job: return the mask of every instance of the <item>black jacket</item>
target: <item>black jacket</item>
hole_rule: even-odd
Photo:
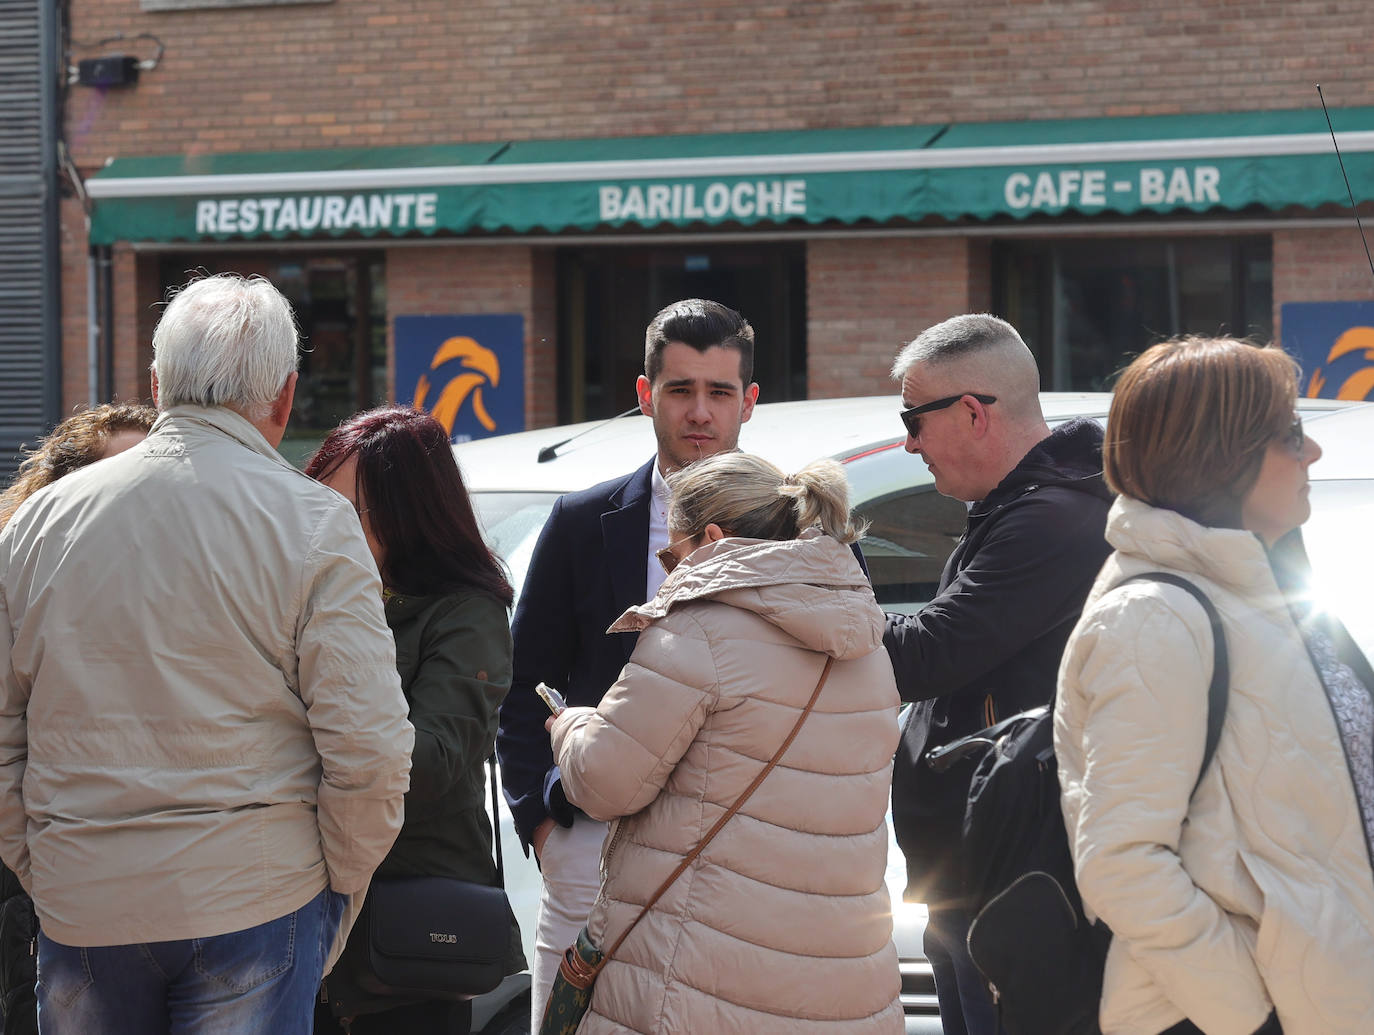
[[[540,680],[561,691],[570,706],[596,706],[632,654],[637,633],[607,634],[606,630],[627,608],[644,602],[647,577],[647,550],[653,459],[633,473],[558,499],[537,541],[513,620],[514,653],[512,690],[501,707],[497,744],[502,781],[517,829],[526,847],[538,823],[551,814],[563,825],[571,825],[575,812],[563,796],[544,722],[550,713],[533,689]]]
[[[36,979],[36,939],[39,927],[31,898],[23,890],[16,876],[6,867],[0,866],[0,1011],[4,1011],[0,1023],[0,1030],[9,1035],[37,1035]]]
[[[1034,447],[990,495],[970,508],[967,528],[943,570],[938,595],[916,615],[889,615],[885,639],[903,701],[916,702],[907,716],[896,758],[893,783],[894,832],[908,862],[908,899],[946,905],[958,904],[962,891],[959,841],[972,764],[965,761],[938,775],[921,761],[925,751],[981,729],[1009,715],[1052,701],[1061,654],[1097,573],[1110,551],[1103,534],[1112,498],[1101,475],[1102,429],[1093,421],[1079,420],[1063,425]]]

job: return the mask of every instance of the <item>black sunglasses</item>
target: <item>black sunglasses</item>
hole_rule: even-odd
[[[901,419],[909,435],[914,438],[919,437],[921,415],[950,407],[966,396],[970,396],[986,406],[997,402],[996,396],[980,393],[964,392],[900,411]]]

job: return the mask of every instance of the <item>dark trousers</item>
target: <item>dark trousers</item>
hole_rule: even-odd
[[[353,1018],[346,1027],[332,1016],[327,1005],[317,1003],[314,1035],[335,1035],[346,1031],[351,1035],[458,1035],[469,1035],[471,1029],[472,1007],[471,1002],[428,1001],[401,1006],[382,1012],[359,1015]]]
[[[1159,1034],[1163,1035],[1204,1035],[1201,1029],[1186,1019]],[[1271,1012],[1264,1024],[1253,1033],[1253,1035],[1282,1035],[1282,1029],[1275,1011]]]
[[[967,935],[971,920],[967,913],[958,909],[930,909],[924,939],[924,948],[933,970],[944,1035],[1004,1035],[986,983],[967,952]]]

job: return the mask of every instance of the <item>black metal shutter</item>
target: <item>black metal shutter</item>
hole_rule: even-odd
[[[60,404],[59,275],[55,105],[57,54],[54,0],[0,0],[0,483],[8,483],[20,459],[20,445],[31,444],[55,421]]]

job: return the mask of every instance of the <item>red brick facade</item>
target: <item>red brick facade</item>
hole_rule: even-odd
[[[562,137],[637,135],[1306,107],[1316,104],[1313,83],[1320,81],[1334,105],[1374,104],[1374,81],[1365,68],[1374,36],[1374,12],[1364,0],[930,0],[918,3],[810,0],[782,3],[567,0],[341,0],[321,4],[143,13],[138,0],[72,0],[72,36],[79,41],[149,32],[167,45],[162,62],[131,91],[73,93],[68,132],[77,161],[87,168],[114,154],[163,154]]]
[[[138,0],[71,0],[72,59],[120,50],[151,57],[150,33],[166,46],[161,62],[129,90],[71,88],[64,134],[77,168],[89,176],[109,157],[492,141],[1300,108],[1313,108],[1319,79],[1332,106],[1374,105],[1368,57],[1374,41],[1374,8],[1364,0],[1071,0],[928,0],[919,4],[852,0],[799,0],[791,3],[498,0],[341,0],[316,4],[144,12]],[[939,318],[990,305],[989,245],[985,237],[816,238],[806,246],[808,389],[812,396],[891,391],[886,369],[897,346]],[[556,271],[551,247],[515,243],[501,246],[387,247],[388,313],[519,312],[526,319],[528,423],[554,421]],[[1343,228],[1274,232],[1274,306],[1290,300],[1371,297],[1357,239]],[[120,245],[114,251],[115,396],[143,395],[159,284],[155,258]],[[64,203],[63,396],[66,408],[87,399],[86,243],[80,207]],[[119,35],[128,41],[96,49],[84,43]]]
[[[1352,218],[1348,224],[1329,229],[1309,230],[1277,230],[1273,235],[1274,289],[1275,304],[1274,323],[1276,336],[1280,331],[1281,302],[1366,300],[1374,296],[1374,277],[1355,222]],[[1366,234],[1372,230],[1366,219]]]
[[[888,375],[898,349],[922,330],[956,313],[989,308],[986,247],[980,240],[963,237],[810,240],[807,253],[808,348],[808,396],[813,398],[839,397],[895,391]]]

